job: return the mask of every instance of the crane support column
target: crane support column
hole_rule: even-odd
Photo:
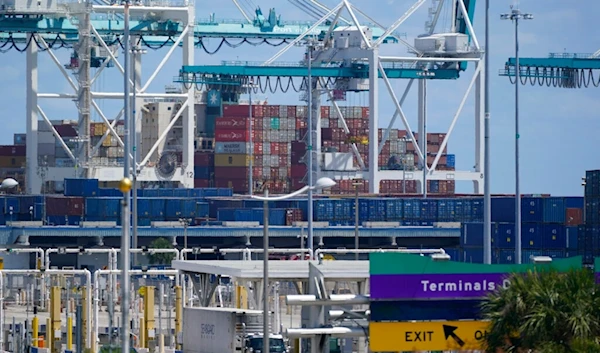
[[[26,192],[29,194],[40,194],[42,187],[38,169],[38,75],[38,45],[28,45],[26,55],[26,138],[27,142],[26,147]],[[29,43],[36,43],[34,39],[35,33],[29,34]]]
[[[183,183],[184,187],[189,188],[194,188],[194,150],[195,104],[195,85],[191,85],[187,88],[187,92],[188,105],[182,117],[183,129],[183,166],[185,175]],[[184,39],[183,48],[183,65],[194,65],[195,38],[194,34],[195,14],[194,2],[190,2],[188,9],[188,16],[186,25],[188,26],[189,30]]]
[[[375,47],[369,50],[369,99],[370,103],[369,112],[369,156],[368,160],[369,180],[369,193],[374,194],[379,193],[379,182],[378,147],[379,143],[378,132],[378,100],[379,96],[378,91],[378,83],[379,73],[378,69],[379,63],[379,49]]]

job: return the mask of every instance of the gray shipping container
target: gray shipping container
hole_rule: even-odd
[[[215,153],[222,154],[246,154],[249,150],[249,143],[241,142],[215,142]]]
[[[244,343],[244,335],[254,333],[262,333],[262,311],[227,308],[205,308],[187,307],[183,309],[183,353],[233,353],[239,350]]]

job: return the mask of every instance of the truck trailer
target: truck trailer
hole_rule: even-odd
[[[231,308],[186,307],[183,311],[183,353],[287,353],[289,349],[287,344],[282,335],[270,335],[270,348],[268,352],[263,351],[263,312],[258,310],[251,310]]]

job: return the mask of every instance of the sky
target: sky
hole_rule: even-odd
[[[520,164],[522,193],[570,196],[582,195],[581,178],[587,170],[600,168],[599,148],[600,112],[599,88],[568,89],[533,86],[520,86]],[[515,0],[492,0],[490,10],[490,65],[491,159],[491,189],[493,193],[515,193],[515,140],[514,87],[507,78],[498,75],[508,58],[514,56],[514,24],[500,18],[500,14],[509,12]],[[522,0],[519,5],[523,12],[532,13],[535,19],[520,22],[520,57],[545,57],[550,53],[593,53],[600,48],[600,37],[592,35],[593,24],[600,9],[600,2],[568,2],[557,0]],[[25,55],[14,51],[0,52],[0,115],[4,127],[0,131],[0,144],[13,144],[13,134],[25,132]],[[446,132],[472,77],[474,69],[472,64],[458,81],[428,81],[428,132]],[[448,143],[449,153],[456,154],[457,169],[471,170],[474,163],[474,93],[470,94]],[[235,49],[225,47],[213,56],[198,48],[195,52],[195,64],[217,64],[224,60],[265,61],[282,47],[243,45]],[[355,0],[350,2],[381,24],[388,26],[401,16],[414,4],[414,0],[376,0],[379,6],[373,6],[374,0]],[[48,55],[41,52],[39,63],[39,92],[56,93],[70,93],[70,87]],[[246,7],[260,6],[265,14],[273,6],[284,21],[315,20],[288,1],[264,0],[239,0]],[[211,2],[198,0],[196,4],[197,19],[207,18],[214,13],[217,19],[243,19],[232,1]],[[415,37],[425,32],[425,25],[432,0],[428,1],[396,30],[406,34],[407,42],[412,43]],[[182,62],[180,49],[176,51],[150,87],[149,91],[162,92],[178,73]],[[77,119],[74,103],[67,100],[41,100],[40,105],[51,119]],[[115,68],[105,71],[94,86],[93,91],[122,92],[123,79]],[[394,112],[394,106],[384,86],[380,80],[380,126],[387,126]],[[143,59],[143,80],[148,79],[169,48],[148,52]],[[403,107],[413,130],[417,130],[416,89],[412,89]],[[474,27],[480,44],[484,45],[484,0],[477,0]],[[261,95],[271,104],[299,104],[299,94],[279,93]],[[382,46],[381,55],[407,56],[406,46],[400,44]],[[115,101],[97,101],[110,120],[121,109]],[[368,94],[348,94],[348,100],[340,105],[368,105]],[[285,61],[299,61],[302,55],[302,48],[292,48],[279,59]],[[69,63],[70,50],[63,49],[53,51],[62,63]],[[449,31],[448,11],[440,19],[437,32]],[[401,96],[407,81],[397,80],[393,82],[397,96]],[[462,182],[457,185],[457,192],[473,192],[470,183]],[[333,8],[338,0],[322,0],[323,4]],[[220,42],[214,38],[207,46],[212,50]],[[404,129],[399,120],[394,127]],[[359,22],[365,22],[364,17],[357,15]],[[96,114],[94,120],[100,120]]]

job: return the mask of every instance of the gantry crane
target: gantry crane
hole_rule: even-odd
[[[98,79],[105,68],[114,66],[123,74],[124,69],[117,59],[118,51],[122,49],[124,4],[99,0],[95,3],[43,0],[33,2],[25,0],[0,0],[0,45],[3,50],[12,49],[26,52],[26,76],[27,167],[27,193],[40,193],[41,183],[38,171],[38,146],[37,142],[38,116],[43,119],[73,163],[79,176],[98,179],[102,181],[116,181],[122,177],[121,167],[95,165],[92,160],[107,137],[111,135],[121,148],[124,144],[114,128],[123,115],[123,110],[111,121],[103,112],[96,101],[100,99],[123,99],[123,92],[104,92],[92,91],[92,86]],[[141,81],[141,55],[135,56],[133,67],[136,74],[137,106],[141,106],[144,99],[174,99],[182,101],[170,124],[146,156],[139,156],[139,151],[125,151],[132,159],[132,153],[138,153],[138,181],[156,181],[162,178],[149,159],[175,123],[182,117],[183,125],[182,161],[168,180],[182,183],[186,187],[193,187],[194,109],[185,109],[195,103],[196,90],[192,86],[182,92],[150,92],[149,87],[178,46],[183,48],[183,66],[194,65],[194,48],[201,48],[208,54],[214,54],[224,45],[234,47],[244,43],[280,45],[282,41],[293,40],[310,28],[314,35],[329,30],[328,22],[315,27],[311,22],[284,22],[272,8],[266,17],[258,8],[253,19],[244,13],[245,20],[220,20],[213,14],[206,20],[196,20],[194,2],[155,1],[143,0],[130,5],[130,32],[134,43],[152,49],[170,47],[166,55],[145,83]],[[77,148],[73,153],[67,142],[52,126],[50,119],[42,108],[41,99],[66,99],[75,101],[79,116]],[[46,52],[72,88],[72,92],[38,92],[38,52]],[[107,126],[106,132],[95,146],[90,146],[90,117],[93,109]],[[73,175],[73,167],[50,166],[45,174],[46,181],[60,181]],[[74,49],[71,61],[66,65],[60,62],[52,50],[61,48]],[[213,51],[207,47],[207,40],[213,38],[220,40]],[[373,28],[376,37],[385,33],[382,28]],[[135,134],[140,142],[141,124],[137,124]],[[385,40],[395,40],[390,34]],[[92,75],[91,68],[98,68]],[[128,81],[133,87],[133,78]]]
[[[546,58],[519,58],[520,74],[520,83],[524,85],[528,83],[532,85],[567,88],[575,88],[600,87],[600,49],[592,54],[556,53],[552,53]],[[504,69],[500,70],[500,76],[505,76],[509,77],[512,83],[515,83],[516,69],[516,62],[515,58],[509,58]]]
[[[334,89],[340,90],[369,92],[369,162],[367,167],[363,162],[355,145],[352,149],[360,165],[357,171],[321,171],[318,163],[313,163],[313,179],[324,175],[337,179],[363,178],[369,180],[370,193],[378,193],[380,180],[417,180],[425,194],[427,179],[444,180],[466,180],[475,182],[475,192],[482,193],[483,187],[483,54],[472,25],[475,8],[475,0],[433,0],[429,9],[430,19],[426,26],[427,33],[415,39],[414,46],[406,43],[414,57],[388,57],[379,55],[379,48],[387,37],[427,1],[419,0],[377,39],[369,26],[363,26],[357,21],[356,12],[364,13],[345,0],[329,10],[310,28],[270,59],[262,64],[247,62],[224,62],[220,65],[183,66],[176,81],[184,84],[186,88],[194,84],[229,87],[233,86],[248,87],[248,82],[258,82],[263,90],[272,85],[268,78],[275,77],[279,88],[283,89],[282,78],[291,80],[295,77],[302,77],[308,94],[312,96],[312,126],[320,127],[320,97],[323,91],[332,99]],[[437,154],[430,165],[427,161],[426,122],[427,118],[426,83],[431,80],[456,80],[467,67],[468,61],[476,64],[474,75],[453,119]],[[396,119],[399,115],[411,140],[416,144],[417,140],[401,107],[414,80],[418,80],[419,92],[419,145],[415,146],[421,172],[379,170],[378,157]],[[474,85],[476,86],[475,117],[475,162],[471,171],[437,171],[436,168],[468,96]],[[381,141],[378,137],[379,97],[378,78],[382,78],[397,110]],[[303,43],[310,48],[302,61],[298,63],[281,63],[275,61],[292,46]],[[445,4],[451,8],[452,26],[450,32],[436,33],[436,25]],[[395,94],[390,82],[390,78],[410,80],[400,101]],[[314,161],[320,154],[320,128],[312,132],[314,148],[309,157]],[[332,21],[327,31],[315,36],[313,30],[326,21]],[[345,11],[352,24],[344,27],[335,27]],[[335,100],[331,99],[334,108],[342,121],[345,132],[350,132]],[[306,84],[309,73],[309,61],[313,82]]]

